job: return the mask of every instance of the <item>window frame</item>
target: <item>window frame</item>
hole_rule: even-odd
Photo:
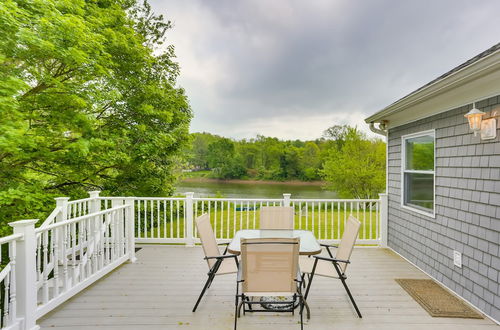
[[[433,218],[435,218],[436,214],[436,138],[435,129],[414,133],[401,136],[401,189],[400,193],[401,197],[401,207],[408,210]],[[409,204],[405,204],[406,185],[405,184],[405,173],[426,174],[433,174],[433,209],[425,212],[424,208],[418,208]],[[408,139],[431,135],[434,140],[434,157],[433,161],[434,165],[434,169],[432,171],[426,170],[406,170],[406,142]]]

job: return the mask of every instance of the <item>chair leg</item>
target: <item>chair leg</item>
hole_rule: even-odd
[[[209,274],[208,278],[197,301],[192,311],[193,312],[195,312],[205,292],[213,279],[215,275],[215,274],[210,273],[212,274]]]
[[[242,299],[239,303],[238,307],[236,308],[238,309],[237,313],[237,317],[240,317],[241,313],[241,309],[243,305],[243,309],[245,312],[244,302],[244,298],[242,298]]]
[[[304,304],[304,300],[302,296],[300,296],[300,316],[301,330],[303,330],[303,312]]]
[[[312,282],[314,276],[318,261],[318,259],[315,259],[312,270],[309,276],[309,279],[306,291],[304,296],[304,300],[308,300],[307,299]]]
[[[234,326],[234,330],[236,330],[237,326],[238,310],[238,293],[235,298],[235,311]]]
[[[309,275],[309,280],[307,286],[306,291],[304,295],[304,300],[308,300],[307,299],[309,292],[312,282],[313,278],[313,277],[312,273],[310,277]]]
[[[358,308],[350,291],[345,281],[345,279],[344,277],[340,277],[342,283],[353,305],[360,319],[362,316]]]
[[[251,312],[252,308],[252,304],[249,303],[248,306],[248,308]],[[250,300],[251,302],[250,297],[245,297],[248,299],[246,300],[250,302]]]
[[[303,299],[303,307],[305,306],[307,314],[307,316],[306,314],[308,320],[309,320],[311,316],[310,309],[307,302]]]
[[[333,265],[338,275],[338,276],[342,283],[354,307],[359,317],[362,318],[362,316],[358,308],[350,291],[345,281],[346,277],[345,276],[340,270],[340,268],[337,262],[333,262]]]
[[[301,314],[305,306],[307,314],[307,319],[310,319],[310,309],[304,296],[301,295],[301,299],[302,303],[300,306],[301,310],[300,309]]]
[[[211,284],[212,284],[213,280],[215,277],[214,275],[211,280],[210,280],[208,284],[207,289],[210,288]]]

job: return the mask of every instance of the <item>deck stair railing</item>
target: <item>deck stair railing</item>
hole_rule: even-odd
[[[67,197],[56,198],[56,207],[42,224],[36,227],[38,220],[23,220],[10,223],[14,230],[14,234],[0,239],[0,320],[2,329],[38,329],[35,321],[126,261],[135,262],[135,243],[180,243],[191,247],[200,242],[194,224],[194,219],[201,214],[208,213],[218,241],[230,241],[238,229],[259,229],[260,208],[264,206],[293,206],[295,229],[311,230],[321,242],[338,242],[343,232],[345,221],[351,214],[357,217],[362,223],[357,244],[386,247],[387,242],[386,233],[387,195],[382,193],[379,199],[293,199],[290,194],[283,194],[283,198],[276,199],[208,198],[195,198],[193,193],[186,193],[186,197],[101,197],[98,191],[91,191],[88,198],[70,201]]]

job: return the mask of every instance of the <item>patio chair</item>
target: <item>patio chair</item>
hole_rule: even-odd
[[[315,258],[301,257],[299,262],[301,271],[309,277],[304,299],[307,299],[314,276],[321,276],[340,279],[360,319],[362,316],[346,283],[346,269],[350,261],[351,254],[359,232],[360,223],[354,216],[349,216],[345,228],[340,244],[336,247],[331,245],[320,244],[325,247],[329,257],[319,256],[312,256]],[[334,258],[330,249],[332,247],[337,248],[337,252]]]
[[[195,312],[205,292],[210,286],[215,276],[220,275],[233,274],[238,272],[238,260],[236,255],[227,254],[227,246],[223,254],[221,254],[210,222],[209,214],[204,214],[195,219],[196,225],[200,238],[205,256],[204,258],[207,262],[209,270],[208,274],[208,278],[196,303],[192,311]]]
[[[250,312],[289,312],[293,314],[296,307],[300,309],[301,329],[303,329],[303,308],[304,300],[301,293],[301,276],[298,268],[299,238],[259,238],[255,239],[241,239],[241,265],[238,274],[235,302],[235,313],[234,330],[237,326],[237,320],[240,316],[241,309],[243,306],[243,313]],[[278,310],[255,309],[251,306],[264,303],[254,298],[271,297],[265,303],[285,307]],[[272,297],[288,297],[288,300],[273,300]],[[241,284],[241,295],[238,291]]]
[[[260,213],[260,229],[294,229],[294,208],[292,207],[270,206],[272,207],[266,206],[268,207],[262,207]]]

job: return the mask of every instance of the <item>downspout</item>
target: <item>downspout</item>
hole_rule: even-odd
[[[389,172],[388,169],[389,165],[388,148],[388,142],[389,142],[387,126],[385,121],[381,122],[383,123],[379,123],[378,128],[376,127],[374,122],[369,122],[369,127],[371,131],[377,134],[383,135],[385,137],[386,147],[386,186],[385,197],[385,201],[387,204],[389,199],[388,182],[388,176]],[[382,236],[381,240],[380,247],[384,248],[388,248],[388,232],[389,224],[388,226],[389,218],[388,209],[388,205],[386,205],[386,208],[381,210],[381,212],[385,212],[385,219],[384,228],[381,228],[381,230],[385,231],[385,240]],[[382,201],[382,196],[380,196],[380,197]]]

